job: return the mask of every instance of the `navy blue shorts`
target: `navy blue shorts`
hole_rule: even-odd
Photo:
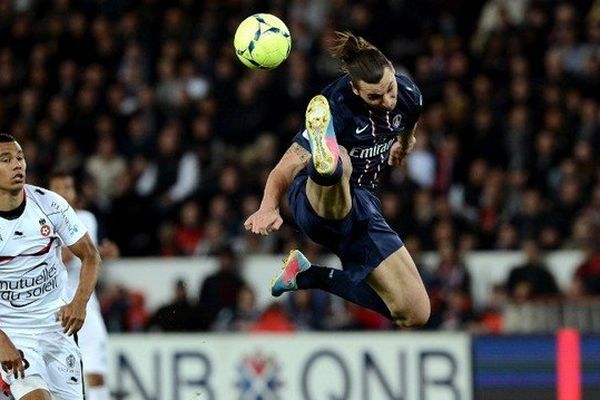
[[[303,232],[315,242],[326,247],[340,258],[344,270],[348,272],[351,279],[355,282],[361,281],[386,258],[403,246],[403,243],[395,231],[391,229],[384,219],[381,210],[381,202],[373,193],[363,188],[352,188],[352,208],[349,214],[342,220],[328,220],[318,216],[309,203],[306,193],[306,183],[308,176],[300,173],[295,179],[288,192],[288,198],[296,223]]]

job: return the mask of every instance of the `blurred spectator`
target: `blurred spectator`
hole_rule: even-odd
[[[481,192],[479,200],[479,205],[480,211],[478,228],[480,245],[481,248],[491,248],[493,244],[496,232],[498,232],[498,227],[500,223],[505,199],[503,190],[504,182],[504,175],[499,171],[495,170],[490,172]]]
[[[135,291],[132,291],[129,296],[130,304],[125,316],[126,328],[126,332],[139,332],[145,330],[149,316],[145,303],[145,298],[143,293]]]
[[[506,285],[507,294],[512,301],[521,302],[546,296],[558,295],[560,292],[554,277],[547,269],[546,265],[541,258],[540,250],[534,240],[525,240],[523,244],[522,250],[525,256],[525,263],[514,267],[510,272]]]
[[[224,247],[219,250],[218,255],[218,264],[216,272],[206,277],[201,286],[199,296],[199,306],[206,310],[209,317],[209,325],[211,325],[218,314],[223,309],[235,307],[238,300],[239,293],[246,284],[240,275],[239,270],[241,266],[236,255],[230,247]]]
[[[98,294],[101,305],[101,309],[107,328],[108,332],[123,332],[127,330],[126,317],[127,310],[130,306],[129,301],[129,293],[126,288],[121,285],[115,285],[104,288]]]
[[[224,247],[231,246],[230,239],[227,235],[226,231],[220,220],[212,219],[206,223],[205,229],[205,233],[195,249],[193,254],[198,255],[218,255],[220,250]]]
[[[75,175],[79,176],[83,162],[83,158],[76,145],[73,139],[65,137],[59,141],[54,166],[58,170],[63,170]]]
[[[221,310],[217,316],[211,330],[221,331],[248,332],[260,317],[261,313],[257,307],[255,294],[251,287],[247,286],[243,286],[238,293],[237,300],[234,306]]]
[[[459,142],[455,136],[446,136],[437,149],[436,160],[436,173],[434,187],[437,193],[447,194],[455,180],[458,178],[460,172],[459,155]]]
[[[585,259],[577,268],[572,279],[568,292],[571,297],[576,297],[590,295],[596,295],[600,294],[600,260],[599,229],[597,221],[593,225],[591,230],[592,234],[584,247],[585,253]]]
[[[117,185],[117,181],[121,175],[125,173],[126,167],[125,159],[116,153],[116,146],[113,138],[109,136],[99,138],[96,152],[88,158],[86,165],[86,172],[94,179],[100,194],[106,200],[111,200],[115,197]]]
[[[181,201],[188,197],[196,189],[199,182],[199,165],[196,156],[192,151],[183,151],[181,141],[181,128],[178,122],[170,121],[159,134],[158,143],[158,154],[155,162],[146,165],[136,184],[138,193],[143,196],[151,196],[156,203],[159,210],[165,211],[170,208],[173,204]]]
[[[492,292],[483,310],[480,314],[477,322],[469,325],[468,327],[472,332],[479,333],[487,333],[498,334],[503,332],[503,314],[507,296],[506,295],[506,291],[504,285],[495,285],[492,290]]]
[[[269,305],[262,313],[258,319],[250,328],[250,332],[287,332],[289,333],[297,331],[293,323],[285,312],[281,304],[274,302]]]
[[[466,182],[453,185],[449,194],[452,207],[457,212],[465,219],[473,222],[478,219],[480,201],[480,197],[489,172],[489,166],[485,159],[478,158],[471,163],[469,167],[468,176]]]
[[[184,204],[180,210],[179,223],[175,229],[174,236],[174,240],[178,249],[178,255],[192,255],[199,242],[200,242],[204,235],[204,230],[202,224],[202,215],[198,203],[193,201],[189,201]]]
[[[160,247],[160,256],[165,257],[175,257],[180,255],[180,251],[178,243],[176,241],[176,235],[175,228],[174,224],[168,223],[163,223],[159,229],[158,235],[158,239]]]
[[[519,235],[517,231],[513,225],[507,223],[500,225],[498,232],[493,248],[496,250],[518,250],[520,242],[519,239]]]
[[[452,242],[442,242],[439,246],[438,251],[440,258],[439,264],[434,273],[434,277],[435,281],[430,290],[430,295],[432,310],[432,314],[428,326],[446,329],[460,329],[472,318],[470,292],[471,294],[470,279],[470,275],[461,261]]]
[[[117,185],[116,196],[112,203],[111,211],[106,220],[107,226],[108,234],[117,244],[121,250],[123,256],[145,256],[158,254],[158,242],[156,228],[157,224],[156,215],[150,204],[134,191],[132,173],[126,173],[120,177]]]
[[[164,332],[174,332],[203,331],[208,329],[207,322],[208,318],[203,309],[195,306],[189,301],[187,290],[187,286],[184,280],[180,279],[175,282],[173,300],[157,309],[149,319],[147,325],[147,329],[152,330],[158,330]]]
[[[540,193],[533,189],[529,189],[523,195],[519,212],[514,217],[511,222],[517,229],[521,238],[526,239],[536,239],[541,231],[544,224],[548,221],[548,217],[544,211]]]
[[[459,290],[450,290],[445,296],[445,306],[441,315],[441,322],[438,329],[451,330],[461,330],[466,328],[472,322],[474,317],[471,306],[471,299],[466,292]]]
[[[425,286],[428,291],[436,284],[436,280],[432,273],[430,268],[424,261],[422,255],[422,246],[420,240],[415,236],[409,236],[404,239],[404,243],[406,248],[410,254],[417,267],[418,271]]]
[[[297,330],[301,331],[322,330],[325,325],[325,320],[328,315],[328,301],[329,297],[327,293],[322,291],[313,291],[302,290],[291,293],[286,299],[285,308],[290,319],[294,324]]]
[[[414,219],[414,231],[421,240],[424,248],[428,250],[433,247],[432,229],[433,227],[435,216],[435,209],[431,192],[426,190],[420,190],[415,193],[413,200],[413,210],[412,214]]]
[[[265,129],[265,122],[267,121],[268,101],[259,101],[259,89],[256,81],[248,75],[243,77],[237,83],[231,106],[221,110],[222,114],[218,119],[220,123],[219,131],[226,142],[237,146],[250,144],[252,139]]]

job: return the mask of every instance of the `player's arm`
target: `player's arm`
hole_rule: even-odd
[[[85,319],[86,309],[87,303],[93,293],[96,283],[101,259],[98,250],[87,233],[73,244],[69,246],[70,251],[81,260],[81,269],[78,286],[73,299],[69,304],[61,308],[58,315],[61,321],[65,332],[70,335],[78,331],[81,327]]]
[[[74,255],[80,259],[82,264],[78,288],[77,289],[73,300],[81,301],[86,303],[89,299],[94,291],[96,284],[98,272],[101,260],[99,252],[87,232],[82,238],[72,245],[68,247]]]
[[[416,141],[415,136],[416,131],[417,127],[417,122],[413,127],[413,129],[398,136],[398,141],[400,145],[402,150],[403,150],[407,153],[411,151]]]
[[[415,134],[417,127],[416,122],[412,130],[401,133],[397,138],[396,142],[392,146],[388,160],[388,165],[401,165],[402,162],[407,155],[413,148],[416,141]]]
[[[265,187],[262,201],[259,209],[247,219],[244,225],[247,230],[251,230],[253,233],[265,235],[279,228],[283,222],[279,214],[279,206],[282,198],[291,184],[296,175],[306,166],[310,159],[310,153],[295,141],[288,149],[279,162],[269,175]]]
[[[279,207],[280,201],[295,177],[307,164],[310,158],[310,153],[297,143],[295,141],[284,154],[279,162],[269,175],[265,188],[262,202],[260,208],[271,209]]]
[[[399,91],[402,90],[407,99],[408,112],[406,116],[407,129],[399,134],[397,140],[392,146],[388,160],[388,165],[401,165],[402,161],[412,150],[416,141],[415,135],[417,128],[419,118],[423,109],[423,98],[419,89],[413,81],[406,76],[399,77]]]

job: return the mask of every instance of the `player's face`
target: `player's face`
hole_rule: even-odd
[[[73,205],[76,199],[76,192],[73,178],[66,176],[64,177],[58,177],[52,178],[49,184],[49,189],[57,193],[67,200],[69,204]]]
[[[0,191],[16,194],[22,190],[25,183],[26,175],[26,163],[24,155],[20,145],[16,142],[4,142],[0,143]]]
[[[391,111],[396,107],[398,88],[393,68],[389,67],[384,69],[384,73],[379,83],[372,84],[361,81],[353,83],[353,90],[369,107],[380,110],[387,111]]]

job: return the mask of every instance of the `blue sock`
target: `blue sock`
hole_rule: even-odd
[[[318,172],[315,168],[312,162],[308,162],[308,170],[310,178],[316,183],[321,186],[332,186],[338,183],[343,173],[343,166],[342,159],[338,158],[336,169],[331,175],[323,175]]]
[[[350,279],[345,271],[321,266],[312,265],[309,269],[298,274],[296,281],[299,289],[307,289],[318,288],[334,294],[360,306],[373,310],[391,320],[391,315],[389,309],[378,295],[368,284],[365,280],[355,283]]]

